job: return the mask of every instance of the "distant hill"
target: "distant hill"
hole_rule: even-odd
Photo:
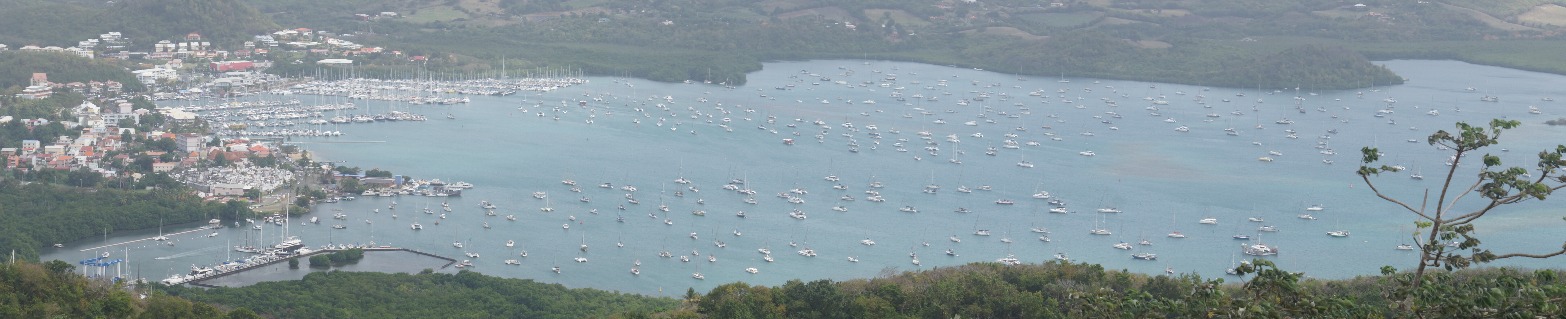
[[[6,7],[0,13],[0,42],[16,47],[27,44],[65,46],[109,32],[119,32],[137,41],[137,45],[147,47],[159,40],[177,40],[192,32],[201,33],[206,41],[235,46],[252,35],[279,29],[276,24],[247,5],[235,0],[148,0],[93,2],[54,1],[42,0],[0,0],[0,6]]]
[[[1022,74],[1087,76],[1209,85],[1240,85],[1273,88],[1309,87],[1323,89],[1398,83],[1402,80],[1364,59],[1439,58],[1566,74],[1566,60],[1548,54],[1566,49],[1566,0],[1431,0],[1427,1],[1205,0],[1082,0],[1042,1],[804,0],[609,0],[587,1],[495,0],[470,1],[398,0],[309,1],[305,0],[139,0],[112,4],[34,0],[0,0],[7,8],[0,16],[1,41],[74,41],[113,29],[141,40],[169,38],[197,31],[223,45],[278,26],[305,27],[352,35],[353,41],[431,57],[430,69],[459,75],[497,67],[502,56],[513,69],[570,67],[594,74],[639,77],[664,81],[701,80],[742,84],[745,74],[772,60],[868,58],[955,65]],[[1292,76],[1267,75],[1279,65],[1300,70],[1283,70]],[[1278,62],[1311,53],[1310,63]]]
[[[144,89],[143,85],[135,79],[134,75],[120,66],[102,61],[93,60],[66,54],[37,52],[0,52],[0,90],[19,88],[29,85],[32,73],[47,73],[51,82],[62,83],[112,80],[122,83],[126,91],[140,91]]]

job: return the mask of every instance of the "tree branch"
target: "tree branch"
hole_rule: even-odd
[[[1485,180],[1482,176],[1475,183],[1466,189],[1458,193],[1445,205],[1442,207],[1450,208],[1455,207],[1456,203],[1467,195],[1474,192],[1478,187],[1482,185]],[[1454,168],[1457,164],[1454,162]],[[1444,213],[1444,211],[1439,213],[1437,214]]]
[[[1543,254],[1535,254],[1513,253],[1501,255],[1497,255],[1494,259],[1500,259],[1517,257],[1521,257],[1541,259],[1549,258],[1561,255],[1566,254],[1566,245],[1563,245],[1562,249],[1551,253]]]
[[[1375,184],[1370,181],[1368,175],[1361,175],[1362,179],[1375,195],[1384,200],[1394,203],[1423,218],[1430,221],[1434,221],[1431,217],[1427,215],[1421,210],[1417,210],[1405,203],[1399,200],[1386,195],[1379,191]],[[1428,197],[1428,188],[1425,196]]]

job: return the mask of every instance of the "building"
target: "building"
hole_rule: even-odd
[[[251,188],[250,186],[246,185],[235,184],[217,183],[209,186],[209,193],[214,196],[243,196],[245,191]]]
[[[49,98],[52,94],[53,86],[49,81],[46,73],[33,73],[30,81],[30,85],[24,88],[21,92],[16,94],[16,98],[36,100]]]
[[[255,64],[251,61],[223,61],[219,62],[214,62],[210,63],[209,67],[211,71],[216,72],[247,71],[255,67]]]
[[[41,141],[37,140],[21,140],[21,148],[22,154],[31,154],[37,151],[41,148]]]
[[[184,152],[191,152],[203,150],[205,143],[205,137],[201,135],[193,133],[188,134],[181,134],[176,137],[176,145]]]
[[[169,172],[176,168],[179,162],[157,162],[152,164],[152,172]]]
[[[194,124],[197,117],[195,113],[176,109],[163,109],[159,112],[169,117],[170,120],[178,124]]]

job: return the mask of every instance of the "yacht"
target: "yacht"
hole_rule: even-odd
[[[750,267],[745,269],[746,272],[751,274],[755,274],[759,273],[759,270],[758,269],[753,267]]]
[[[1051,213],[1065,214],[1070,212],[1064,207],[1055,207],[1048,210]]]
[[[1335,231],[1331,231],[1327,232],[1328,235],[1334,237],[1346,237],[1350,235],[1349,231],[1345,230],[1337,230]]]
[[[411,223],[411,229],[414,230],[419,230],[423,229],[423,226],[421,224],[417,223],[413,223],[412,225]]]
[[[1241,244],[1242,250],[1246,255],[1257,256],[1268,256],[1275,255],[1279,252],[1276,248],[1259,243],[1257,244]]]
[[[1110,235],[1113,233],[1107,229],[1101,228],[1095,228],[1090,230],[1090,234],[1097,235]]]
[[[1188,236],[1180,232],[1176,231],[1168,234],[1167,237],[1172,238],[1185,238]]]
[[[1092,151],[1083,151],[1078,153],[1078,154],[1084,156],[1093,156],[1096,154]]]
[[[1313,220],[1317,219],[1317,218],[1310,214],[1302,214],[1297,216],[1299,217],[1297,218],[1308,220]]]
[[[1315,204],[1305,208],[1305,210],[1310,211],[1320,211],[1325,210],[1323,206],[1319,204]]]
[[[1133,249],[1132,248],[1134,247],[1130,244],[1125,242],[1120,242],[1113,245],[1111,246],[1116,249],[1127,250]]]
[[[1398,244],[1395,249],[1398,250],[1412,250],[1416,248],[1412,245],[1406,244]]]
[[[1204,218],[1200,220],[1199,219],[1199,224],[1204,224],[1215,225],[1218,223],[1216,218]]]
[[[1106,208],[1101,208],[1097,209],[1097,212],[1102,213],[1120,213],[1124,211],[1111,207],[1104,207]]]
[[[1053,258],[1060,261],[1070,261],[1070,258],[1064,253],[1059,253],[1059,252],[1055,254],[1054,253]]]
[[[1156,260],[1157,256],[1156,254],[1148,253],[1139,253],[1137,254],[1133,254],[1132,257],[1133,259],[1142,260]]]
[[[1258,231],[1265,232],[1276,232],[1277,230],[1275,226],[1267,225],[1263,226],[1258,227]]]

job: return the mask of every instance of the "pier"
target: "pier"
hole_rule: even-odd
[[[359,248],[366,252],[386,252],[403,251],[443,260],[445,263],[439,269],[445,269],[457,263],[457,259],[411,249],[385,246],[372,247],[334,246],[323,249],[310,251],[306,253],[284,257],[268,258],[261,262],[245,264],[229,270],[220,270],[212,274],[185,281],[180,283],[205,288],[216,288],[220,286],[206,284],[202,282],[237,274],[250,270],[296,259],[305,258],[321,254],[340,252],[348,249]]]

